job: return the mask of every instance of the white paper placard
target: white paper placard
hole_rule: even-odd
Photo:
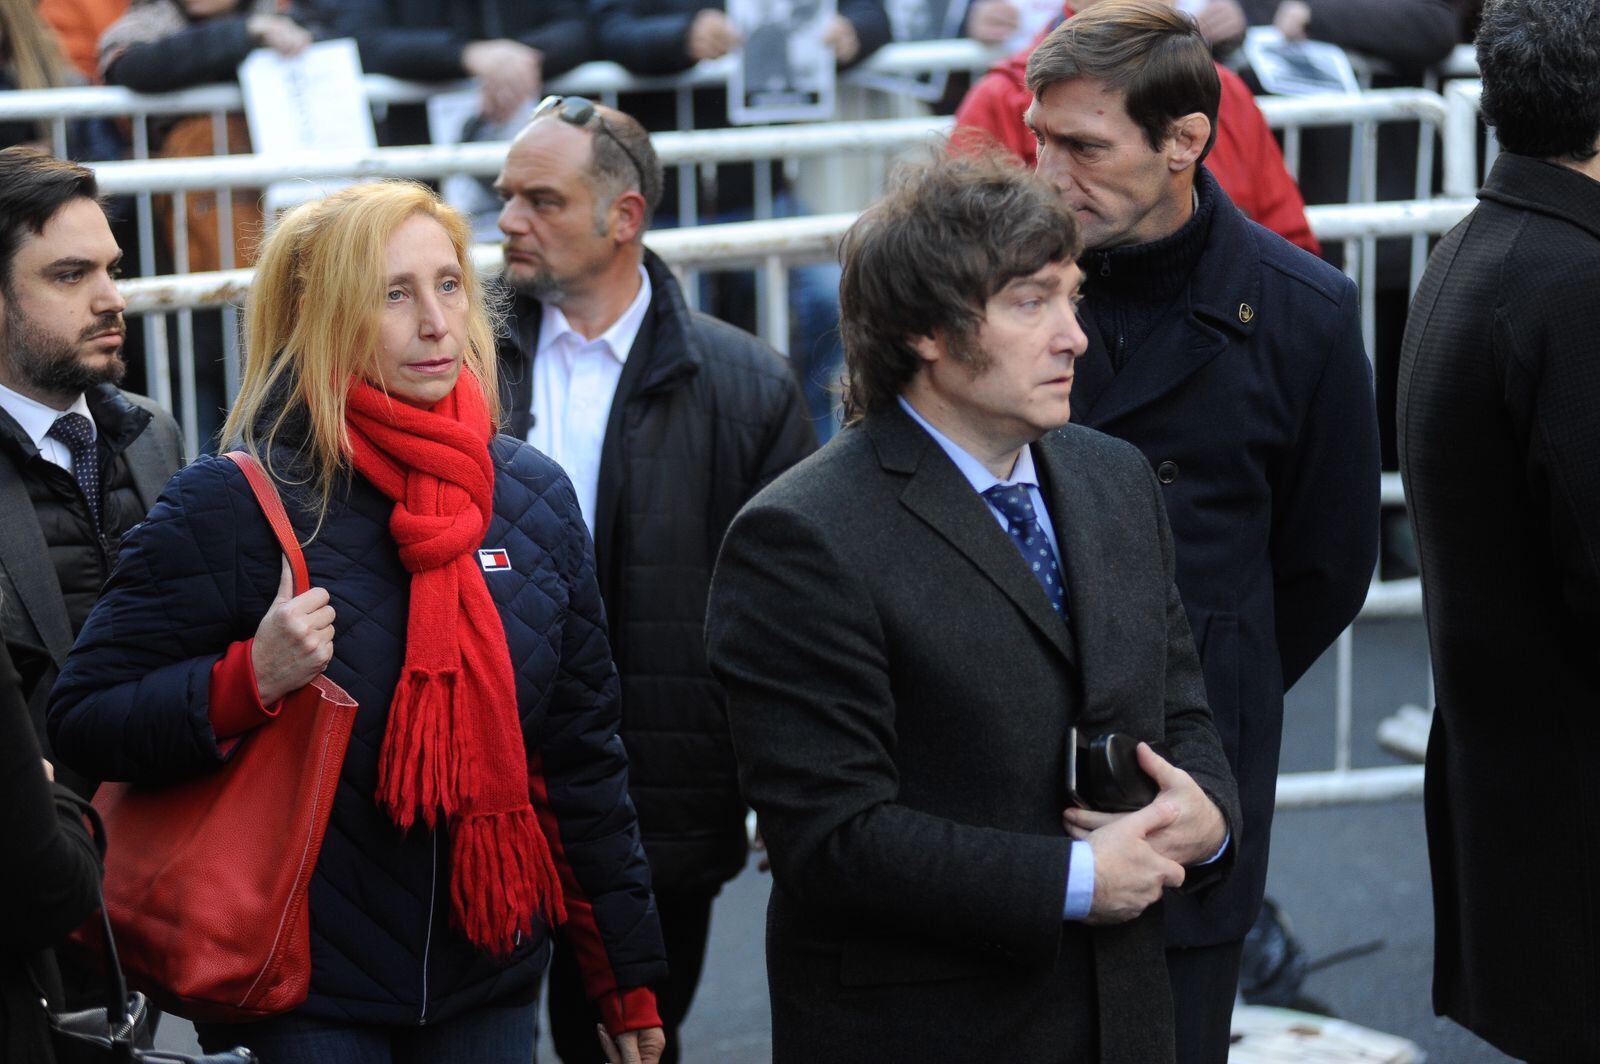
[[[1274,94],[1297,96],[1336,93],[1358,93],[1360,88],[1349,58],[1342,49],[1329,43],[1309,40],[1288,42],[1278,30],[1269,27],[1254,27],[1247,32],[1243,47],[1244,54],[1264,91]]]
[[[729,122],[733,124],[770,124],[774,122],[829,119],[835,114],[836,64],[834,54],[821,39],[835,12],[835,0],[728,0],[727,13],[745,40],[737,54],[728,85]]]
[[[290,58],[269,49],[256,49],[241,63],[238,72],[254,152],[272,155],[322,149],[373,149],[376,145],[373,123],[362,80],[362,70],[356,44],[351,38],[316,43]],[[281,209],[321,197],[350,184],[347,180],[308,180],[276,183],[266,191],[265,210],[269,217]]]

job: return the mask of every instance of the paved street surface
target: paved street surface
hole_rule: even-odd
[[[1433,1017],[1430,1002],[1432,919],[1421,804],[1417,801],[1282,813],[1275,824],[1269,893],[1282,907],[1313,961],[1376,941],[1381,949],[1312,972],[1302,992],[1348,1021],[1412,1039],[1424,1048],[1431,1064],[1500,1064],[1510,1060],[1452,1023]],[[722,894],[714,911],[712,941],[699,997],[683,1033],[684,1059],[691,1064],[762,1064],[769,1061],[769,1019],[763,967],[763,923],[768,880],[752,866]],[[1426,636],[1418,620],[1362,623],[1356,633],[1354,764],[1359,767],[1398,763],[1374,741],[1377,723],[1403,702],[1423,703],[1427,695]],[[1325,769],[1332,767],[1334,671],[1330,653],[1290,694],[1285,731],[1284,771]],[[163,1025],[163,1042],[179,1049],[191,1037],[179,1021]],[[540,1064],[554,1064],[554,1056],[541,1051]]]

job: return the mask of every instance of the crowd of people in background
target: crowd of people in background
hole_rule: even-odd
[[[617,107],[542,93],[546,81],[595,58],[647,75],[677,73],[743,46],[725,10],[690,0],[420,3],[409,0],[0,0],[0,90],[102,82],[153,94],[230,79],[247,54],[353,37],[365,71],[436,83],[473,77],[484,120],[522,123],[496,179],[504,269],[480,281],[467,218],[416,183],[362,183],[267,221],[252,193],[234,195],[235,245],[256,270],[245,312],[242,384],[208,448],[252,454],[282,495],[312,583],[301,593],[237,462],[209,454],[186,464],[178,426],[132,380],[122,294],[131,236],[85,166],[51,156],[35,123],[0,128],[0,721],[9,850],[29,874],[6,874],[0,1041],[7,1061],[53,1061],[49,1009],[96,999],[96,977],[57,945],[96,908],[105,843],[85,832],[83,798],[108,779],[163,786],[221,770],[299,689],[326,675],[360,706],[308,894],[310,982],[302,1002],[268,1019],[201,1017],[200,1043],[280,1061],[528,1061],[543,1030],[565,1064],[677,1062],[719,890],[747,865],[753,807],[773,866],[767,949],[775,1061],[1226,1061],[1244,939],[1263,907],[1285,694],[1358,615],[1373,573],[1421,569],[1439,694],[1426,796],[1438,922],[1434,1006],[1508,1051],[1538,1062],[1600,1060],[1594,919],[1600,844],[1580,782],[1600,739],[1587,718],[1507,735],[1509,705],[1593,706],[1585,655],[1600,584],[1589,342],[1600,231],[1600,14],[1572,0],[1335,0],[1071,0],[1056,11],[978,0],[945,24],[1016,52],[945,100],[958,122],[944,155],[905,169],[845,236],[839,263],[796,282],[816,296],[788,359],[752,334],[750,277],[686,292],[645,235],[687,221],[650,136],[678,125],[671,93],[625,93]],[[1379,255],[1374,349],[1365,348],[1357,287],[1306,223],[1306,205],[1343,199],[1348,142],[1307,133],[1295,180],[1233,53],[1248,27],[1266,25],[1369,55],[1381,84],[1413,83],[1472,33],[1502,151],[1475,213],[1436,249],[1415,303],[1399,256]],[[840,70],[861,62],[896,35],[882,0],[842,0],[822,39]],[[697,188],[701,220],[748,219],[758,197],[803,212],[780,167],[764,191],[746,163]],[[1087,770],[1117,736],[1151,793],[1133,803],[1097,795]],[[212,155],[217,133],[208,115],[157,126],[160,154]],[[1379,188],[1412,197],[1414,153],[1381,149],[1415,131],[1398,122],[1380,133]],[[74,123],[67,153],[81,162],[115,156],[121,129]],[[216,203],[189,196],[190,269],[219,267],[219,247],[193,244]],[[389,109],[384,144],[426,141],[420,108]],[[1412,511],[1379,512],[1379,473],[1403,470]],[[695,93],[695,128],[727,123],[725,91]],[[1530,868],[1550,872],[1551,890],[1510,908]],[[225,128],[230,152],[251,146],[237,115]]]

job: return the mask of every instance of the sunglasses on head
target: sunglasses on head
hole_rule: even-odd
[[[644,193],[647,185],[643,168],[637,156],[614,132],[591,100],[580,96],[549,95],[542,99],[533,112],[530,122],[552,112],[564,122],[580,128],[588,128],[591,120],[596,121],[600,130],[626,155],[634,167],[639,178],[639,190]]]

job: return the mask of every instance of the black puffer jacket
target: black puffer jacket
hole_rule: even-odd
[[[655,884],[663,890],[713,889],[737,873],[745,864],[744,803],[739,794],[722,693],[708,672],[702,636],[710,578],[718,548],[734,515],[761,487],[816,448],[802,398],[788,362],[757,338],[687,307],[677,283],[663,262],[647,250],[644,263],[654,292],[651,305],[624,368],[605,432],[594,530],[599,577],[623,688],[623,734],[631,762],[631,787]],[[537,349],[541,307],[520,297],[514,303],[514,335],[500,345],[503,399],[511,434],[525,437],[529,428],[532,353]]]
[[[400,1025],[439,1022],[473,1008],[529,1000],[547,960],[550,936],[538,923],[505,967],[484,959],[450,923],[449,838],[420,826],[403,835],[376,805],[379,753],[404,655],[409,582],[387,524],[393,504],[365,479],[354,476],[347,489],[336,488],[328,516],[304,551],[313,584],[328,588],[339,620],[328,672],[360,705],[310,892],[312,970],[310,996],[298,1012],[343,1022]],[[627,758],[616,735],[618,692],[590,550],[570,483],[555,465],[532,448],[501,436],[491,445],[495,463],[494,516],[483,545],[507,550],[511,569],[484,574],[504,626],[515,674],[517,701],[530,765],[540,756],[550,807],[562,827],[551,848],[570,867],[591,906],[568,894],[568,936],[607,986],[648,986],[666,972],[658,924],[626,786]],[[172,479],[145,523],[127,536],[118,564],[51,694],[50,731],[57,755],[97,779],[173,780],[202,772],[222,761],[208,718],[210,669],[232,642],[252,637],[279,580],[280,551],[241,471],[225,458],[202,458]],[[307,496],[285,490],[285,504],[303,541],[316,524]],[[274,468],[292,468],[292,456],[279,453]]]

